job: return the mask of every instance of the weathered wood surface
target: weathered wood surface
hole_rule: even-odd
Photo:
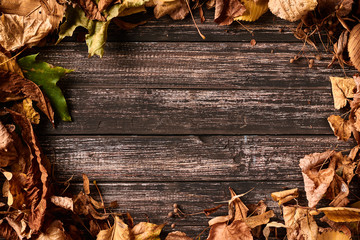
[[[326,151],[328,149],[348,149],[354,144],[350,141],[346,143],[338,142],[335,136],[251,136],[245,135],[243,136],[76,136],[70,137],[54,136],[43,138],[42,143],[45,152],[53,164],[55,175],[59,180],[63,181],[74,175],[74,181],[80,181],[81,173],[86,173],[91,178],[98,181],[114,182],[119,181],[144,182],[201,181],[221,182],[226,181],[242,181],[250,179],[254,181],[303,181],[298,163],[300,158],[307,154]]]
[[[305,154],[334,148],[349,149],[354,143],[338,142],[332,134],[326,119],[330,114],[338,113],[333,106],[328,76],[343,76],[343,70],[337,66],[332,69],[325,68],[332,57],[322,52],[323,60],[315,60],[314,68],[309,69],[305,58],[291,65],[288,60],[301,51],[304,44],[291,35],[296,23],[288,23],[267,14],[256,23],[245,23],[246,27],[254,31],[254,37],[237,23],[227,27],[216,26],[210,19],[211,11],[206,11],[209,21],[198,26],[207,37],[204,41],[199,37],[190,19],[175,22],[166,17],[160,20],[151,20],[145,25],[126,32],[117,30],[117,26],[111,25],[103,59],[88,58],[86,44],[75,42],[76,37],[70,38],[56,46],[33,49],[26,53],[40,52],[39,59],[76,70],[60,82],[68,101],[73,123],[59,123],[55,130],[48,124],[41,124],[37,130],[43,147],[53,164],[56,178],[62,181],[75,175],[71,190],[80,191],[80,173],[87,173],[92,180],[97,180],[106,203],[118,200],[120,212],[130,211],[136,221],[145,220],[147,214],[154,223],[173,222],[166,217],[173,203],[178,203],[188,213],[201,211],[229,198],[228,187],[232,187],[240,194],[254,187],[253,191],[244,197],[244,203],[254,203],[270,196],[271,192],[294,187],[303,188],[298,162]],[[193,238],[207,226],[207,217],[195,216],[177,222],[176,230],[186,231]],[[320,53],[307,46],[305,56],[311,58]],[[275,202],[268,201],[269,206],[279,214],[279,209]],[[249,42],[253,37],[259,43],[252,47]],[[300,203],[306,205],[303,190]],[[349,76],[356,71],[345,69]],[[225,208],[217,214],[226,213]]]

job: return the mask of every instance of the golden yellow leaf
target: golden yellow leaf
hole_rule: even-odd
[[[299,195],[298,188],[293,188],[295,189],[291,189],[278,192],[271,193],[271,197],[272,197],[274,201],[278,201],[278,204],[281,205],[293,199],[298,197]]]
[[[324,213],[329,219],[335,222],[351,222],[360,221],[360,209],[356,208],[342,207],[324,207],[326,208],[321,208],[317,210],[320,211]]]
[[[165,225],[166,224],[158,225],[147,222],[140,222],[131,229],[131,232],[134,237],[134,240],[160,240],[159,236],[162,230],[162,229]]]
[[[260,18],[262,15],[268,11],[268,0],[255,1],[253,0],[243,0],[242,2],[246,9],[246,11],[240,16],[234,19],[236,20],[253,22]]]
[[[35,124],[39,124],[40,122],[40,114],[33,108],[32,101],[30,98],[25,98],[21,103],[17,103],[13,105],[11,109],[25,116],[29,119],[31,123]]]
[[[314,10],[317,5],[317,0],[269,0],[269,4],[268,5],[271,12],[278,17],[290,21],[296,21],[300,19],[301,17],[305,15],[310,11]]]
[[[23,77],[23,74],[21,69],[18,65],[16,61],[16,58],[14,58],[10,60],[4,53],[0,52],[0,70],[12,72],[17,74]]]
[[[317,240],[350,240],[351,238],[342,232],[338,231],[327,231],[318,235]]]
[[[351,136],[352,131],[351,129],[351,125],[349,121],[344,119],[337,115],[332,115],[327,119],[330,126],[333,131],[335,136],[337,136],[338,140],[340,140],[347,141]]]
[[[110,228],[105,230],[101,230],[98,234],[97,236],[97,240],[130,240],[130,231],[128,225],[125,224],[119,217],[115,216],[114,225]]]
[[[332,92],[334,101],[334,105],[335,109],[340,109],[347,105],[347,98],[353,98],[356,91],[356,86],[355,82],[353,78],[332,77],[330,77],[332,88]]]

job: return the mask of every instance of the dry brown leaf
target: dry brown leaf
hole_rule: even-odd
[[[348,15],[351,11],[352,9],[352,5],[354,1],[355,0],[318,0],[318,6],[317,8],[322,17],[326,17],[329,15],[330,15],[335,12],[340,16],[344,16]]]
[[[236,220],[229,225],[225,223],[218,223],[212,226],[209,233],[207,240],[252,240],[253,238],[251,233],[251,229],[247,226],[245,222],[238,220]]]
[[[13,110],[25,116],[29,119],[32,124],[39,124],[40,122],[40,114],[33,108],[33,104],[31,99],[29,98],[25,98],[22,102],[18,103],[16,103],[10,108]]]
[[[101,13],[103,11],[114,2],[117,0],[99,0],[98,5],[98,9]]]
[[[283,206],[283,215],[285,223],[287,230],[287,238],[290,240],[303,239],[312,240],[316,240],[318,232],[318,227],[312,215],[309,214],[309,210],[302,208]]]
[[[261,225],[267,224],[270,220],[270,218],[274,217],[275,215],[273,211],[271,210],[262,214],[254,216],[249,217],[245,219],[245,222],[251,229]]]
[[[353,98],[356,90],[356,86],[355,82],[353,78],[332,77],[330,77],[332,88],[332,92],[334,101],[334,105],[335,109],[340,109],[346,106],[348,100],[347,99],[349,98]]]
[[[60,220],[55,220],[47,227],[44,233],[41,233],[37,239],[38,240],[70,240],[70,239],[65,232],[63,225]]]
[[[0,167],[5,167],[10,165],[16,161],[17,161],[18,157],[18,153],[15,146],[14,140],[6,127],[0,122],[0,153],[1,157],[0,162]]]
[[[355,208],[341,207],[324,207],[326,208],[321,208],[316,211],[318,211],[323,212],[331,221],[338,222],[351,222],[360,221],[360,209]]]
[[[317,0],[269,0],[269,1],[268,5],[271,12],[278,17],[293,22],[298,20],[309,12],[315,9],[317,5]]]
[[[232,188],[229,188],[231,195],[232,198],[230,204],[233,204],[235,213],[234,214],[234,220],[245,220],[247,216],[247,213],[249,209],[246,206],[240,199],[240,197],[238,197]]]
[[[317,240],[350,240],[351,238],[342,232],[338,231],[326,231],[318,235]]]
[[[275,202],[276,200],[280,206],[281,205],[289,201],[298,197],[299,195],[298,188],[293,188],[295,189],[291,189],[278,192],[271,193],[271,196]]]
[[[151,1],[146,3],[147,8],[148,7],[154,7],[155,5],[154,12],[154,16],[158,19],[166,15],[168,15],[174,20],[181,20],[185,18],[189,12],[189,10],[185,0],[153,0]]]
[[[349,121],[344,119],[337,115],[332,115],[327,119],[330,126],[333,131],[335,136],[337,136],[338,140],[341,140],[346,141],[351,137],[352,129],[351,125]]]
[[[246,9],[244,5],[242,4],[240,0],[216,0],[215,9],[215,14],[214,21],[220,25],[230,25],[234,20],[236,18],[240,16],[245,13]]]
[[[131,234],[134,238],[134,240],[160,240],[159,236],[162,230],[162,229],[165,225],[166,224],[158,225],[147,222],[140,222],[131,229]]]
[[[332,221],[325,216],[324,216],[319,220],[328,224],[332,230],[336,231],[340,231],[344,233],[346,235],[350,237],[352,236],[351,231],[344,223],[337,223]]]
[[[9,72],[5,72],[0,70],[0,77],[2,80],[0,83],[0,102],[5,102],[27,98],[37,102],[36,106],[47,116],[52,123],[54,123],[54,113],[51,107],[49,100],[45,96],[37,85],[31,81],[24,78],[16,74]]]
[[[67,197],[55,196],[51,196],[51,202],[55,205],[71,211],[74,211],[74,207],[72,198]]]
[[[114,224],[111,228],[104,230],[100,231],[98,235],[97,236],[97,240],[129,240],[131,235],[130,234],[130,230],[128,226],[117,216],[116,217],[115,215]]]
[[[0,45],[8,51],[13,51],[17,50],[23,46],[30,47],[37,45],[45,36],[49,34],[52,29],[52,26],[49,19],[43,21],[39,20],[26,16],[21,16],[9,14],[3,14],[0,18]]]
[[[108,218],[108,214],[101,214],[95,210],[94,206],[92,205],[90,197],[82,192],[81,191],[78,195],[73,198],[73,200],[74,212],[79,215],[83,215],[88,216],[89,214],[92,218],[100,220],[103,220]]]
[[[84,193],[87,195],[91,194],[90,193],[90,184],[89,179],[86,174],[82,174],[83,182]]]
[[[357,70],[360,71],[360,43],[359,45],[360,39],[360,24],[358,24],[351,30],[348,43],[348,50],[350,58],[351,61]]]
[[[302,169],[302,173],[304,181],[305,189],[309,207],[315,207],[317,203],[321,200],[324,194],[325,194],[333,179],[335,174],[335,169],[336,159],[331,157],[336,153],[333,151],[328,151],[321,153],[314,153],[306,156],[300,160],[300,168]],[[326,169],[323,165],[327,159],[331,159],[329,165]]]
[[[16,60],[16,58],[11,59],[7,56],[4,53],[0,52],[0,70],[7,72],[12,72],[17,74],[23,77],[23,74],[21,69],[17,63]]]
[[[92,20],[105,21],[106,21],[106,18],[102,15],[97,6],[96,3],[91,0],[75,0],[75,1],[82,9],[87,17]]]
[[[281,228],[286,228],[286,226],[284,224],[276,222],[271,222],[267,224],[263,230],[263,234],[266,240],[268,240],[270,233],[270,227]]]
[[[185,233],[178,231],[173,232],[169,233],[165,239],[166,240],[192,240],[192,238],[188,237]]]

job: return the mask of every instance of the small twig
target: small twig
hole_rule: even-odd
[[[19,55],[25,50],[28,48],[26,46],[25,48],[12,57],[5,61],[1,63],[0,64],[1,65],[5,64],[10,61],[17,57]]]
[[[96,182],[94,179],[93,183],[95,186],[97,190],[100,197],[101,202],[104,208],[104,210],[103,208],[105,214],[107,214],[104,202],[99,188],[98,187]],[[107,222],[110,229],[111,226],[109,220],[107,218]]]
[[[198,32],[202,39],[205,39],[206,38],[200,31],[197,25],[193,16],[191,8],[189,4],[188,0],[184,1],[186,2],[188,8],[193,22]]]

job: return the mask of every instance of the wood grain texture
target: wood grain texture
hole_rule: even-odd
[[[86,173],[89,177],[99,181],[116,182],[126,181],[141,182],[160,181],[164,182],[181,181],[211,181],[215,182],[230,181],[242,181],[246,180],[261,181],[275,180],[282,181],[302,180],[301,172],[298,164],[300,159],[306,155],[315,152],[322,152],[328,149],[335,149],[339,143],[338,149],[348,149],[355,145],[350,141],[346,143],[337,142],[336,137],[318,136],[256,136],[246,135],[244,136],[108,136],[77,136],[69,137],[57,136],[45,137],[41,139],[42,145],[47,156],[53,164],[55,175],[58,179],[64,181],[74,175],[74,180],[81,181],[81,173]]]
[[[121,43],[106,43],[105,56],[101,59],[97,57],[88,58],[86,43],[62,43],[56,46],[34,49],[31,53],[41,52],[38,58],[53,64],[76,70],[72,73],[67,75],[66,79],[60,81],[64,89],[70,89],[74,86],[118,86],[122,88],[156,88],[227,89],[330,89],[329,76],[344,76],[343,70],[337,65],[330,69],[326,68],[332,56],[323,53],[323,60],[315,60],[314,67],[310,70],[305,58],[290,64],[289,60],[299,53],[303,47],[303,43],[269,43],[252,46],[248,43],[235,42],[207,43],[195,43],[183,42],[179,43],[163,42],[145,42]],[[307,46],[306,56],[313,59],[317,53]],[[348,75],[355,74],[355,69],[347,70]]]
[[[73,122],[61,122],[55,130],[47,122],[47,127],[42,128],[40,133],[53,134],[163,134],[167,135],[188,134],[202,135],[207,134],[333,134],[326,119],[330,114],[339,113],[333,108],[331,92],[327,90],[294,90],[290,91],[278,90],[188,90],[166,89],[122,89],[113,87],[109,88],[101,88],[85,87],[69,89],[65,91],[68,101]]]

